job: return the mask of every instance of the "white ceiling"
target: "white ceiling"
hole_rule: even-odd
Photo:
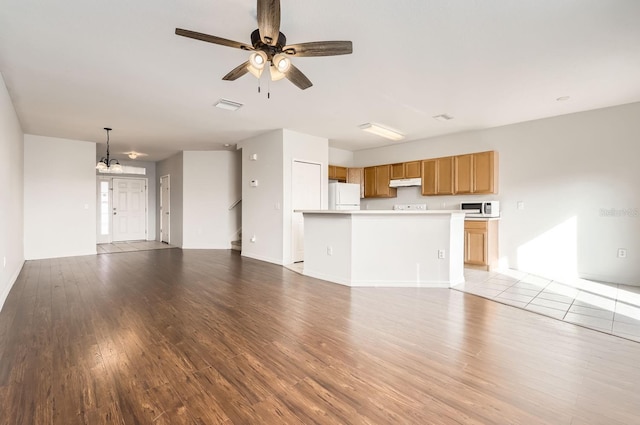
[[[393,143],[359,130],[358,125],[374,121],[404,132],[407,141],[640,101],[640,0],[327,0],[305,1],[281,0],[282,15],[281,28],[289,44],[309,41],[353,40],[353,55],[293,59],[315,86],[302,92],[287,80],[269,83],[264,75],[261,94],[257,92],[258,82],[250,73],[234,82],[220,80],[226,73],[247,59],[247,52],[174,35],[176,26],[250,44],[250,34],[256,27],[256,0],[108,0],[0,0],[0,67],[25,133],[105,143],[104,126],[111,126],[111,152],[116,155],[131,150],[147,153],[149,160],[161,160],[181,150],[213,150],[272,129],[285,128],[329,139],[331,146],[354,151]],[[245,104],[236,113],[218,109],[212,106],[221,97]],[[456,118],[444,124],[431,118],[444,112]],[[566,102],[556,101],[560,96],[571,96]]]

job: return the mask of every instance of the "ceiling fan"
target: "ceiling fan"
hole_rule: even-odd
[[[352,53],[352,41],[323,41],[286,45],[286,37],[280,30],[280,0],[257,0],[257,14],[258,28],[251,33],[251,45],[210,35],[179,28],[174,31],[177,35],[252,52],[248,60],[235,68],[223,77],[223,80],[233,81],[249,72],[259,79],[264,69],[268,66],[272,80],[288,79],[299,88],[303,90],[312,86],[311,81],[296,67],[291,62],[290,57],[309,57],[343,55]]]

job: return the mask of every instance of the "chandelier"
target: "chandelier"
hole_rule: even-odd
[[[97,162],[96,168],[99,172],[108,173],[123,173],[123,166],[119,163],[117,159],[110,159],[109,142],[109,132],[113,129],[109,128],[104,128],[107,133],[107,142],[106,157],[102,157],[98,163]]]

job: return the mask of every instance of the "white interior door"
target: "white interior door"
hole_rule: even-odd
[[[113,226],[113,241],[146,240],[147,229],[146,228],[146,201],[147,197],[146,190],[146,179],[127,179],[113,178],[113,200],[112,204],[113,208],[112,214]]]
[[[161,242],[170,243],[170,175],[161,176],[160,183],[160,238]]]
[[[319,210],[321,207],[321,164],[298,161],[294,161],[292,172],[292,202],[293,210]],[[293,262],[299,262],[304,260],[304,235],[303,214],[292,212],[292,244]]]

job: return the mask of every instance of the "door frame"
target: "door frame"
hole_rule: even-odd
[[[149,215],[148,188],[148,178],[136,177],[107,176],[97,175],[96,184],[96,199],[97,205],[96,212],[97,216],[96,235],[96,240],[98,244],[105,243],[113,243],[113,179],[139,180],[144,181],[145,201],[145,240],[148,240]],[[109,216],[109,233],[105,236],[100,233],[101,218],[100,191],[100,181],[109,181],[109,198],[108,202]]]
[[[171,193],[170,174],[160,176],[159,183],[159,231],[159,238],[160,242],[165,242],[168,244],[170,244],[171,212]],[[163,208],[164,204],[163,181],[166,178],[168,188],[167,205],[168,203],[169,217],[167,222],[166,237],[167,235],[166,241],[163,240],[164,237],[163,220],[164,213]]]
[[[296,260],[296,237],[297,233],[295,228],[294,215],[295,213],[293,212],[295,203],[293,186],[296,179],[296,176],[294,170],[294,165],[296,162],[319,166],[319,177],[318,182],[320,190],[319,192],[318,209],[322,209],[323,189],[323,173],[322,171],[323,163],[317,161],[294,158],[291,163],[291,205],[290,226],[291,232],[290,249],[290,253],[289,263],[293,263],[297,261],[305,261],[303,260]]]

